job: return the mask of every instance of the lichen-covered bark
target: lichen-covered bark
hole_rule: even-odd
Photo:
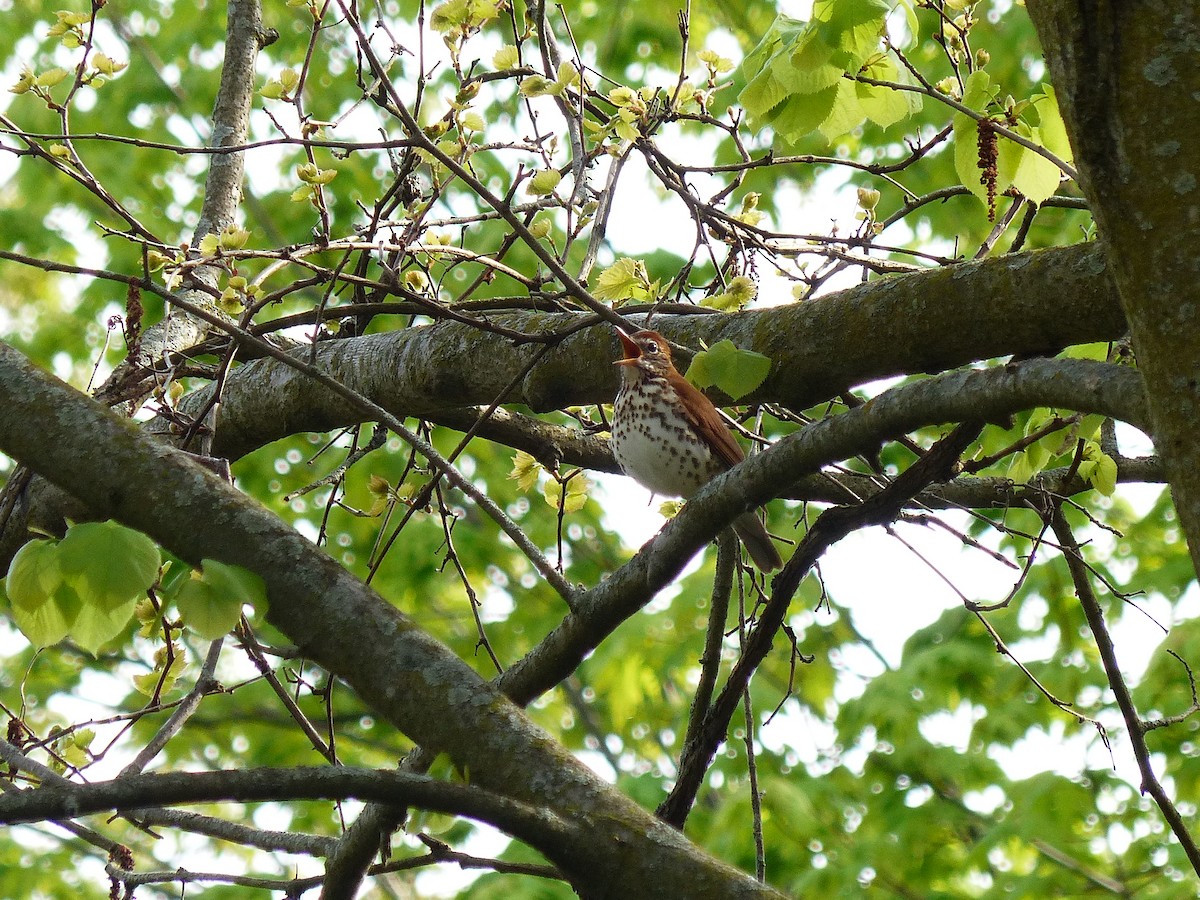
[[[877,281],[809,302],[724,316],[657,317],[653,327],[691,348],[728,338],[741,347],[765,353],[774,362],[767,382],[747,400],[780,402],[801,410],[864,382],[910,373],[934,373],[983,359],[1056,350],[1072,344],[1117,339],[1127,330],[1102,248],[1095,244],[1025,253]],[[542,349],[539,343],[522,344],[457,323],[446,324],[329,342],[318,347],[317,361],[327,372],[400,417],[492,404]],[[233,370],[224,388],[220,423],[212,452],[233,459],[291,433],[329,430],[358,420],[340,397],[279,361],[263,358]],[[620,349],[610,327],[599,325],[570,336],[547,354],[502,400],[540,411],[611,400],[617,388],[612,363]],[[514,314],[490,316],[493,322],[530,333],[549,333],[575,324],[576,315]],[[200,390],[183,401],[184,414],[204,407],[209,392]]]
[[[1200,367],[1200,145],[1200,2],[1193,0],[1153,3],[1118,0],[1028,0],[1071,139],[1083,189],[1089,200],[1131,330],[1135,352],[1146,383],[1156,447],[1161,455],[1195,564],[1200,565]]]
[[[471,783],[526,803],[547,807],[578,827],[560,844],[537,847],[594,897],[775,897],[777,893],[704,853],[592,773],[455,655],[281,520],[207,470],[37,368],[6,345],[0,344],[0,448],[89,504],[98,515],[112,517],[141,530],[193,564],[207,558],[245,567],[263,576],[270,600],[268,619],[310,657],[346,681],[370,706],[421,745],[448,754],[460,770],[471,772]]]
[[[767,382],[747,400],[776,401],[801,410],[858,384],[907,373],[941,371],[983,359],[1048,351],[1073,344],[1119,338],[1126,327],[1103,247],[1093,244],[1011,255],[913,275],[880,280],[809,302],[731,315],[659,317],[653,324],[673,339],[694,347],[728,338],[740,346],[767,354],[774,364]],[[351,389],[401,418],[419,414],[455,427],[468,428],[469,408],[501,401],[540,410],[610,401],[617,387],[612,362],[620,347],[606,324],[574,334],[555,347],[501,398],[501,392],[534,360],[542,345],[522,344],[457,323],[444,324],[324,343],[316,350],[318,366]],[[219,421],[211,453],[233,460],[291,434],[328,431],[363,419],[343,398],[281,361],[265,358],[234,368],[224,386]],[[0,534],[0,562],[6,562],[25,540],[30,523],[51,531],[64,515],[59,492],[34,485]],[[513,314],[492,317],[493,321],[532,333],[561,330],[577,321],[573,314]],[[207,407],[211,388],[184,397],[179,409],[186,417]],[[594,466],[605,449],[593,438],[572,462]],[[554,451],[542,438],[523,448],[541,457]],[[492,437],[511,442],[514,430],[500,426]],[[149,428],[170,432],[173,424],[161,419]],[[309,347],[297,352],[307,361]]]

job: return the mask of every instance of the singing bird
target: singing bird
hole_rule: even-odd
[[[712,479],[742,461],[745,456],[711,401],[674,368],[668,343],[659,333],[646,329],[630,335],[617,329],[626,356],[613,364],[622,367],[622,382],[615,401],[612,432],[613,453],[624,472],[656,494],[689,498]],[[779,569],[783,562],[766,529],[751,510],[736,518],[732,525],[756,565],[765,573]]]

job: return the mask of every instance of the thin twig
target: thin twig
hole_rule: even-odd
[[[165,746],[184,726],[188,720],[197,710],[201,701],[215,686],[214,674],[223,644],[223,637],[211,643],[200,673],[193,688],[174,710],[169,718],[133,760],[122,769],[121,774],[123,776],[141,772]]]
[[[1112,640],[1078,543],[1061,507],[1056,507],[1048,513],[1049,522],[1061,547],[1080,603],[1096,643],[1109,685],[1126,724],[1128,734],[1141,776],[1140,792],[1150,794],[1179,843],[1196,873],[1200,876],[1200,849],[1177,808],[1155,773],[1151,756],[1145,737],[1147,728],[1138,713],[1128,686],[1120,669]]]

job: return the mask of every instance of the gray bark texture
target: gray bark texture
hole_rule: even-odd
[[[98,516],[109,516],[141,530],[192,564],[210,558],[259,572],[267,583],[270,621],[293,640],[303,653],[346,681],[368,704],[421,746],[448,754],[459,770],[470,773],[472,785],[550,811],[573,825],[538,847],[589,897],[768,897],[776,892],[711,857],[597,777],[454,654],[277,517],[190,458],[145,434],[136,424],[118,416],[39,369],[4,344],[0,347],[0,448],[85,502]]]
[[[1094,214],[1120,300],[1129,321],[1134,349],[1146,384],[1154,438],[1195,564],[1200,569],[1200,442],[1195,437],[1200,408],[1200,258],[1197,248],[1200,228],[1200,76],[1200,1],[1182,0],[1166,4],[1117,0],[1029,0],[1028,8],[1038,30],[1072,144],[1082,186]]]

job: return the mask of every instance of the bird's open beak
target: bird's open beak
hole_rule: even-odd
[[[626,357],[618,360],[614,361],[613,365],[636,365],[641,355],[641,349],[621,328],[615,329],[622,344]]]

